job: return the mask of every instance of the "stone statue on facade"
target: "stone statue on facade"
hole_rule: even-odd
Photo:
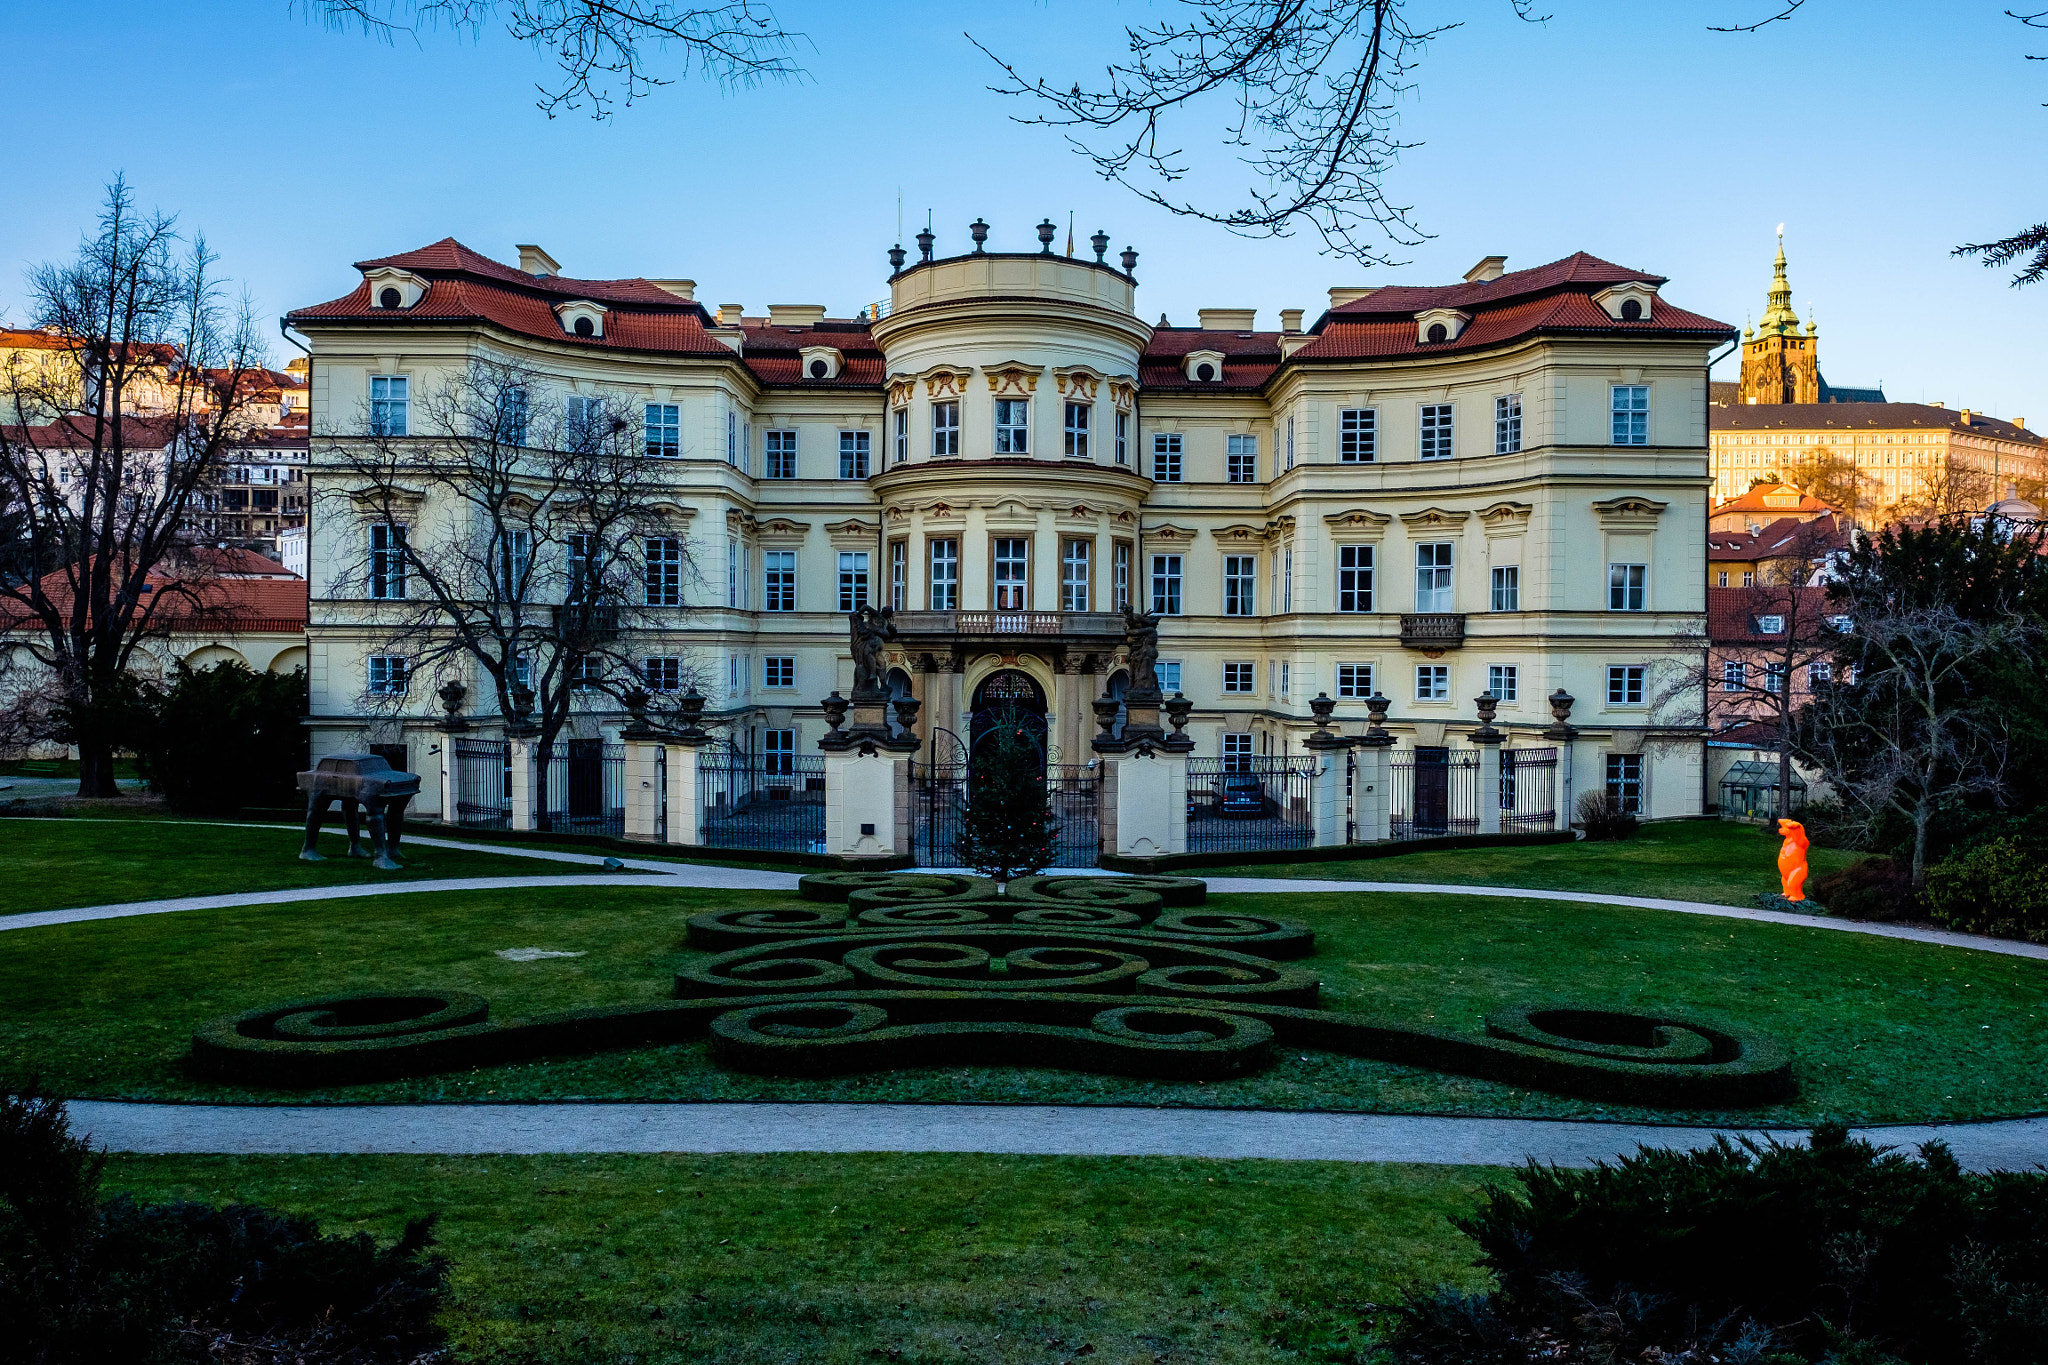
[[[1143,613],[1127,607],[1124,612],[1130,680],[1126,695],[1157,699],[1159,695],[1156,666],[1158,657],[1158,615]]]
[[[886,689],[885,647],[899,637],[893,623],[893,610],[864,605],[849,615],[850,642],[854,665],[853,685],[856,695],[864,691],[881,691]]]

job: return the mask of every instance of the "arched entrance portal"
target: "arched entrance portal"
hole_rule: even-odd
[[[968,742],[970,758],[1000,723],[1016,723],[1036,746],[1042,764],[1047,757],[1047,708],[1044,690],[1029,674],[1015,668],[1004,668],[990,674],[976,689],[973,697]]]

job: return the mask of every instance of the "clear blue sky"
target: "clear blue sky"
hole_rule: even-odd
[[[0,231],[0,309],[21,320],[21,266],[70,252],[109,174],[124,170],[142,198],[204,231],[267,318],[347,291],[353,262],[452,236],[504,260],[518,241],[540,242],[575,276],[694,277],[705,302],[822,302],[839,315],[882,295],[900,188],[907,234],[932,210],[941,253],[966,249],[965,223],[984,215],[1000,248],[1033,247],[1030,226],[1046,215],[1139,248],[1140,309],[1189,322],[1197,306],[1257,306],[1267,327],[1284,306],[1320,310],[1330,285],[1451,282],[1482,255],[1505,252],[1513,269],[1581,250],[1669,276],[1668,298],[1737,325],[1763,308],[1776,223],[1785,222],[1797,307],[1818,311],[1823,368],[1834,382],[1883,382],[1889,394],[2048,422],[2048,285],[2011,291],[2004,275],[1947,255],[1955,243],[1997,237],[2048,216],[2048,66],[2022,60],[2048,43],[2001,15],[2002,0],[1812,0],[1796,20],[1749,35],[1711,34],[1706,27],[1768,13],[1773,0],[1554,0],[1547,25],[1519,23],[1504,0],[1437,1],[1422,8],[1465,25],[1432,45],[1403,108],[1403,135],[1418,141],[1388,182],[1433,237],[1397,268],[1366,269],[1320,256],[1313,238],[1254,242],[1166,215],[1101,182],[1048,131],[1015,126],[963,30],[1059,81],[1082,77],[1121,50],[1121,29],[1164,6],[1052,0],[1003,5],[786,3],[777,12],[811,40],[806,81],[733,94],[683,81],[600,125],[574,113],[549,121],[533,105],[541,61],[498,33],[474,45],[443,33],[390,47],[306,22],[283,0],[106,0],[98,5],[10,4],[0,18],[18,112],[0,166],[9,193]],[[1198,148],[1201,175],[1242,183],[1219,149]]]

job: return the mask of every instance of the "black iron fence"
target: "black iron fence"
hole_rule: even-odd
[[[626,783],[624,746],[597,739],[558,739],[545,766],[545,780],[535,796],[540,829],[623,837]]]
[[[919,867],[959,867],[957,844],[970,794],[969,767],[963,762],[911,764],[912,796],[913,852]],[[1100,769],[1092,765],[1050,764],[1046,770],[1046,797],[1057,826],[1051,868],[1096,867],[1101,849],[1099,817]]]
[[[456,789],[455,807],[459,824],[473,828],[502,829],[509,827],[511,811],[511,772],[508,743],[502,740],[453,738],[453,776]]]
[[[1502,748],[1499,792],[1500,824],[1502,833],[1525,833],[1549,831],[1556,827],[1555,796],[1555,774],[1559,753],[1553,748],[1515,750]]]
[[[1390,838],[1400,840],[1478,833],[1478,752],[1454,751],[1444,747],[1419,746],[1412,750],[1392,752],[1390,778]]]
[[[1192,758],[1188,760],[1187,791],[1187,848],[1189,852],[1234,852],[1308,847],[1314,840],[1312,800],[1314,777],[1326,757],[1254,756],[1234,755],[1222,758]]]
[[[754,753],[729,746],[723,750],[706,749],[698,754],[699,841],[713,847],[823,853],[825,842],[825,760],[821,754]]]

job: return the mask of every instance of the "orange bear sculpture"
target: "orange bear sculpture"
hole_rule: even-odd
[[[1809,872],[1807,855],[1809,840],[1800,822],[1780,818],[1777,822],[1779,832],[1786,837],[1777,857],[1777,865],[1781,875],[1783,897],[1788,901],[1799,902],[1804,900],[1802,888]]]

